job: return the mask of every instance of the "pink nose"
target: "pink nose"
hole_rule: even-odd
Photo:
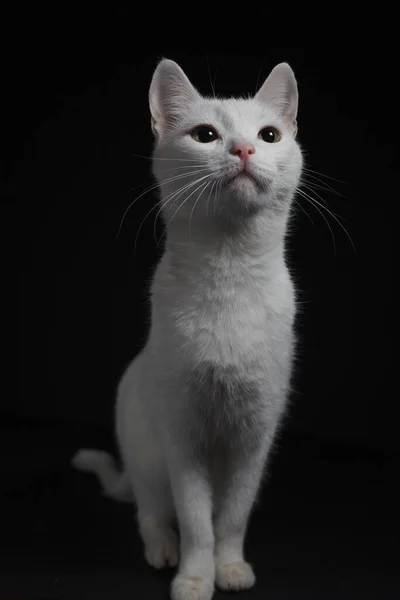
[[[231,154],[239,156],[243,162],[247,161],[250,155],[255,153],[255,149],[254,146],[245,142],[236,142],[232,144],[231,150]]]

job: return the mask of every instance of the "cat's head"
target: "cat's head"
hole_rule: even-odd
[[[287,214],[301,175],[302,157],[299,145],[296,141],[298,96],[296,80],[289,64],[283,63],[275,67],[254,97],[247,99],[223,99],[202,97],[192,85],[183,71],[174,61],[164,59],[158,65],[153,76],[149,93],[152,129],[156,139],[153,160],[153,172],[161,187],[164,213],[175,218],[209,218],[212,214],[225,215],[231,219],[242,218],[263,211],[272,215]]]

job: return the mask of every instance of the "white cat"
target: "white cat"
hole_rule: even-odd
[[[176,62],[161,60],[154,74],[149,95],[153,129],[156,139],[152,169],[161,189],[161,205],[167,225],[166,251],[156,271],[152,287],[152,325],[147,345],[128,368],[119,386],[116,413],[117,433],[125,471],[119,474],[110,455],[93,450],[82,450],[72,459],[75,467],[98,474],[108,495],[117,499],[134,499],[147,561],[156,568],[180,564],[172,586],[172,600],[211,600],[215,583],[225,591],[249,588],[256,582],[252,567],[245,561],[243,549],[247,523],[260,483],[265,462],[285,407],[290,381],[294,342],[293,325],[295,310],[294,290],[284,259],[284,242],[291,205],[302,171],[302,154],[295,139],[298,93],[292,69],[285,63],[276,66],[253,99],[222,99],[201,97]],[[176,517],[179,526],[180,540],[173,527]]]

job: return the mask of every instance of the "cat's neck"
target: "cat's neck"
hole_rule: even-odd
[[[194,269],[199,268],[204,269],[208,262],[213,265],[218,264],[218,259],[223,258],[222,264],[227,265],[226,258],[228,257],[231,264],[245,263],[250,266],[253,262],[259,264],[261,260],[265,264],[272,264],[283,260],[287,222],[287,215],[276,219],[272,224],[267,215],[258,214],[235,223],[213,217],[208,219],[194,221],[189,225],[187,221],[176,219],[169,225],[167,233],[166,251],[174,263],[181,262]]]

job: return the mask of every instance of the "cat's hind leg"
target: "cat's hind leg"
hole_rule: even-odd
[[[169,478],[163,455],[156,436],[149,425],[147,418],[132,404],[119,423],[119,436],[123,457],[124,466],[132,488],[137,510],[137,516],[140,534],[144,544],[145,558],[150,565],[158,569],[165,567],[177,565],[179,556],[179,546],[177,534],[174,529],[175,513],[174,505]]]
[[[146,561],[153,567],[157,569],[177,566],[179,559],[179,540],[174,525],[175,512],[171,493],[168,485],[164,481],[153,480],[148,476],[140,481],[136,480],[134,485],[139,529],[143,541]]]

